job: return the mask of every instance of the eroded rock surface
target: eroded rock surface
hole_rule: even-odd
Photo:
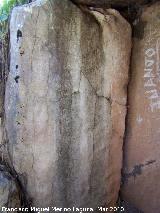
[[[152,1],[144,0],[71,0],[74,2],[80,4],[92,6],[104,6],[102,7],[113,5],[111,6],[124,7],[134,4],[138,4],[136,5],[149,3]]]
[[[160,67],[160,4],[158,3],[144,9],[139,21],[140,22],[135,22],[133,49],[131,67],[131,81],[129,85],[129,103],[125,147],[124,178],[124,183],[122,191],[122,195],[125,200],[129,201],[146,213],[159,212],[160,206],[159,200],[160,196],[160,184],[159,180],[160,174],[160,131],[159,132],[160,121]]]
[[[51,1],[38,1],[26,6],[15,8],[12,13],[10,26],[11,44],[11,56],[10,71],[7,84],[5,108],[6,114],[6,125],[9,141],[9,151],[12,159],[12,163],[34,205],[39,207],[54,206],[67,207],[78,206],[95,208],[99,206],[115,204],[119,192],[122,161],[122,147],[125,124],[126,106],[126,89],[128,81],[128,72],[131,44],[131,30],[129,25],[116,10],[107,10],[105,15],[95,12],[83,12],[68,0],[55,0]]]
[[[3,80],[3,70],[2,72],[3,68],[3,60],[2,53],[3,55],[2,50],[2,42],[0,42],[0,144],[2,144],[2,120],[3,106],[3,96],[4,98],[3,90],[4,92],[3,85],[4,87]]]
[[[19,193],[17,189],[17,187],[14,180],[13,179],[10,175],[9,173],[0,171],[0,208],[2,211],[2,207],[9,207],[16,208],[20,207],[20,200]],[[2,167],[1,165],[0,170]]]

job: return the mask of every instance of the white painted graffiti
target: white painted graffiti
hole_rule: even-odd
[[[150,107],[152,112],[153,112],[158,109],[160,109],[160,89],[159,89],[157,84],[160,79],[160,58],[159,54],[160,50],[160,40],[157,40],[155,48],[148,48],[145,52],[145,59],[144,78],[144,86],[146,95],[150,102]]]

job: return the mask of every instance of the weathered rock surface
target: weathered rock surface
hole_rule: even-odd
[[[124,213],[145,213],[141,211],[136,208],[131,204],[127,202],[124,201],[120,204],[124,207],[120,209],[122,210],[120,211],[124,210]]]
[[[128,81],[128,72],[131,44],[131,30],[129,25],[116,10],[107,10],[105,16],[97,12],[83,12],[68,0],[55,0],[51,1],[38,1],[26,6],[15,8],[12,13],[10,26],[11,44],[11,54],[10,71],[7,84],[5,104],[6,118],[6,125],[9,141],[9,151],[12,159],[12,163],[34,205],[41,207],[51,206],[70,207],[75,206],[96,207],[106,205],[115,204],[119,192],[122,161],[122,147],[125,124],[126,106],[126,89]]]
[[[136,23],[134,31],[133,49],[131,67],[131,81],[129,85],[129,103],[125,147],[125,156],[124,183],[122,191],[123,198],[128,201],[129,201],[146,213],[158,213],[160,208],[160,204],[159,200],[160,196],[160,184],[159,180],[160,176],[160,133],[159,129],[160,123],[160,69],[160,9],[160,2],[149,7],[145,8],[140,18],[139,22]]]
[[[6,172],[4,172],[0,171],[0,209],[2,209],[2,207],[9,207],[16,208],[20,207],[20,200],[19,193],[17,189],[17,187],[14,181],[10,175]]]
[[[125,7],[132,4],[145,4],[149,2],[150,1],[144,0],[71,0],[74,2],[80,4],[92,6],[103,6],[103,7],[111,5],[116,6]]]
[[[2,44],[0,41],[0,144],[2,144],[2,120],[3,106],[3,96],[4,98],[3,90],[4,92],[3,87],[3,74],[2,67],[3,69],[2,60],[3,62],[2,57]]]

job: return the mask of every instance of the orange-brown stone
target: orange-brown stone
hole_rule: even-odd
[[[144,8],[143,12],[138,22],[135,22],[134,33],[133,50],[131,62],[131,79],[129,89],[128,105],[129,103],[126,135],[124,152],[125,152],[124,168],[122,194],[123,199],[128,201],[146,213],[159,213],[160,205],[159,199],[160,197],[160,184],[159,180],[160,176],[160,127],[159,129],[160,123],[160,4],[158,3],[148,7]]]

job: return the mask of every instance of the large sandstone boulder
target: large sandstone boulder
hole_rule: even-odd
[[[128,72],[131,44],[131,30],[129,25],[116,10],[107,10],[105,16],[97,12],[90,13],[83,12],[68,0],[37,1],[29,5],[15,8],[12,13],[10,27],[11,56],[10,69],[5,96],[6,125],[9,141],[9,150],[13,165],[27,191],[34,206],[42,207],[51,206],[69,207],[76,206],[95,207],[106,205],[115,204],[119,192],[122,161],[122,148],[125,125],[126,105],[126,89],[128,81]]]
[[[160,2],[149,7],[144,8],[143,12],[138,23],[135,22],[134,33],[133,51],[132,55],[131,70],[131,80],[129,86],[129,95],[128,99],[129,103],[125,146],[124,178],[124,183],[122,191],[123,199],[129,201],[146,213],[158,213],[160,208],[160,204],[159,200],[160,196],[160,184],[159,180],[160,176],[160,144],[159,140],[160,136],[160,132],[159,128],[160,124],[160,120],[159,116],[160,112],[160,15]]]

